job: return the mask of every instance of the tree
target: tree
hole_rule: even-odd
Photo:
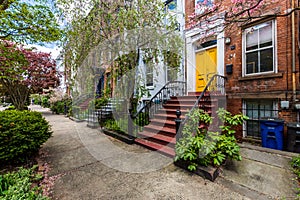
[[[147,52],[147,56],[155,63],[164,56],[162,53],[169,50],[181,54],[183,43],[179,35],[174,34],[175,30],[178,26],[175,16],[170,15],[166,10],[164,2],[156,0],[110,1],[99,0],[89,1],[89,4],[79,1],[70,1],[66,2],[61,0],[60,2],[70,20],[69,29],[67,33],[65,45],[65,65],[75,73],[77,72],[77,79],[81,79],[79,76],[85,75],[82,79],[84,84],[87,84],[87,75],[83,72],[92,72],[87,68],[110,66],[111,74],[115,77],[126,74],[129,76],[126,80],[130,93],[125,99],[131,98],[136,85],[136,73],[126,73],[132,71],[138,67],[141,56]],[[73,10],[67,10],[72,6]]]
[[[55,74],[55,64],[51,59],[49,54],[35,52],[24,48],[20,45],[25,43],[29,44],[38,43],[40,44],[57,41],[63,36],[63,31],[58,23],[58,11],[52,3],[54,3],[44,0],[28,1],[16,0],[0,0],[0,60],[1,64],[0,66],[1,72],[0,77],[3,90],[2,93],[9,94],[16,108],[22,109],[28,96],[28,93],[32,91],[39,90],[43,87],[47,88],[46,80],[57,79],[49,74]],[[54,85],[55,87],[58,81],[54,81]],[[40,72],[40,77],[35,73]],[[47,70],[53,71],[51,73]],[[43,77],[46,75],[50,77]]]
[[[56,7],[48,5],[47,1],[41,0],[33,1],[35,2],[16,0],[0,0],[0,40],[8,40],[16,42],[26,43],[49,42],[53,42],[58,40],[62,37],[62,32],[58,23],[58,13],[51,11]]]
[[[8,9],[8,8],[10,5],[11,4],[17,0],[0,0],[0,12],[2,12],[7,9]]]
[[[48,53],[36,52],[31,49],[27,49],[22,46],[16,44],[8,41],[2,41],[0,44],[0,83],[4,89],[10,97],[12,101],[14,106],[19,110],[23,110],[27,102],[29,95],[32,93],[42,92],[42,89],[48,89],[51,87],[56,88],[59,84],[59,75],[56,69],[56,64],[55,62]]]
[[[104,41],[115,42],[115,36],[127,32],[131,30],[150,27],[160,29],[171,30],[173,31],[177,26],[175,18],[168,15],[165,11],[164,3],[156,0],[144,1],[146,0],[128,1],[132,3],[123,3],[124,1],[116,0],[118,1],[93,0],[86,3],[75,0],[71,1],[64,1],[60,0],[57,2],[61,3],[66,16],[68,16],[70,22],[69,25],[65,43],[65,54],[70,57],[68,65],[69,64],[76,68],[78,68],[91,50],[102,42]],[[169,24],[164,23],[167,17],[169,18]],[[73,8],[71,10],[67,9],[71,7]],[[112,49],[105,49],[112,51]]]

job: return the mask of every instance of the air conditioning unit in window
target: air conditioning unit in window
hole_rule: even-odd
[[[289,101],[281,101],[280,104],[282,109],[288,109],[289,107]]]

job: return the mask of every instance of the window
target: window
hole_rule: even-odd
[[[213,8],[214,4],[214,0],[195,0],[195,14],[199,15],[203,14]]]
[[[247,138],[248,137],[260,139],[261,138],[260,127],[260,119],[265,118],[277,118],[278,116],[278,105],[277,101],[273,100],[244,100],[244,106],[243,113],[250,118],[247,120],[244,126],[244,132]]]
[[[244,73],[245,75],[262,73],[267,72],[275,72],[275,57],[274,59],[275,51],[275,21],[270,21],[254,26],[245,29],[244,34],[244,53],[245,51],[244,58]]]
[[[167,12],[176,12],[177,6],[177,1],[175,0],[169,0],[165,2],[166,6]]]
[[[165,19],[165,24],[167,25],[171,25],[171,22],[174,20],[169,18],[171,17],[169,16],[174,16],[176,15],[177,7],[177,1],[175,0],[169,0],[165,1],[165,11],[167,15]]]
[[[177,80],[177,75],[178,71],[177,68],[172,67],[168,66],[167,67],[167,82],[173,81]]]
[[[151,62],[147,62],[149,63],[145,64],[146,68],[146,86],[153,86],[153,63]]]

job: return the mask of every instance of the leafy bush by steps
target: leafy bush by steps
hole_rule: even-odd
[[[183,160],[188,162],[188,169],[192,171],[196,170],[198,165],[206,166],[210,165],[218,167],[224,163],[226,159],[241,160],[240,152],[240,148],[234,136],[235,131],[234,127],[242,124],[244,120],[248,119],[247,117],[241,114],[233,115],[224,109],[220,109],[217,111],[218,119],[214,119],[202,110],[197,109],[187,115],[190,117],[188,123],[184,127],[182,132],[183,136],[176,144],[176,154],[175,161]],[[205,127],[216,124],[219,130],[214,132],[209,130]],[[207,126],[202,126],[199,129],[199,124],[204,124]]]
[[[50,126],[48,123],[39,112],[26,111],[8,110],[0,112],[0,162],[23,161],[37,151],[40,147],[51,135]]]
[[[42,191],[40,187],[36,186],[34,188],[32,183],[39,181],[40,179],[41,181],[42,176],[34,173],[35,167],[31,168],[33,169],[27,169],[21,168],[16,172],[9,173],[2,175],[0,175],[0,199],[3,200],[45,200],[49,199],[49,198],[42,195]]]

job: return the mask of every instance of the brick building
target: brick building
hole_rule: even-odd
[[[208,13],[210,7],[214,10],[213,6],[219,2],[216,1],[197,1],[185,0],[186,24],[187,69],[188,91],[200,91],[203,84],[210,79],[210,74],[216,73],[227,77],[226,89],[227,97],[227,108],[230,112],[235,113],[242,112],[251,118],[244,125],[242,130],[237,132],[237,137],[244,140],[256,141],[260,142],[261,138],[259,119],[266,117],[279,118],[283,119],[286,123],[299,121],[299,67],[300,56],[299,51],[300,46],[299,41],[299,15],[298,11],[290,12],[297,6],[297,2],[285,1],[279,1],[273,2],[265,0],[262,5],[253,10],[253,15],[258,17],[241,21],[242,18],[238,18],[240,22],[232,23],[228,20],[235,20],[228,15],[232,6],[232,0],[227,0],[223,1],[217,12]],[[198,67],[201,66],[206,66],[206,71]],[[191,24],[190,15],[194,19]],[[197,2],[201,4],[202,2],[202,6],[197,6]]]

